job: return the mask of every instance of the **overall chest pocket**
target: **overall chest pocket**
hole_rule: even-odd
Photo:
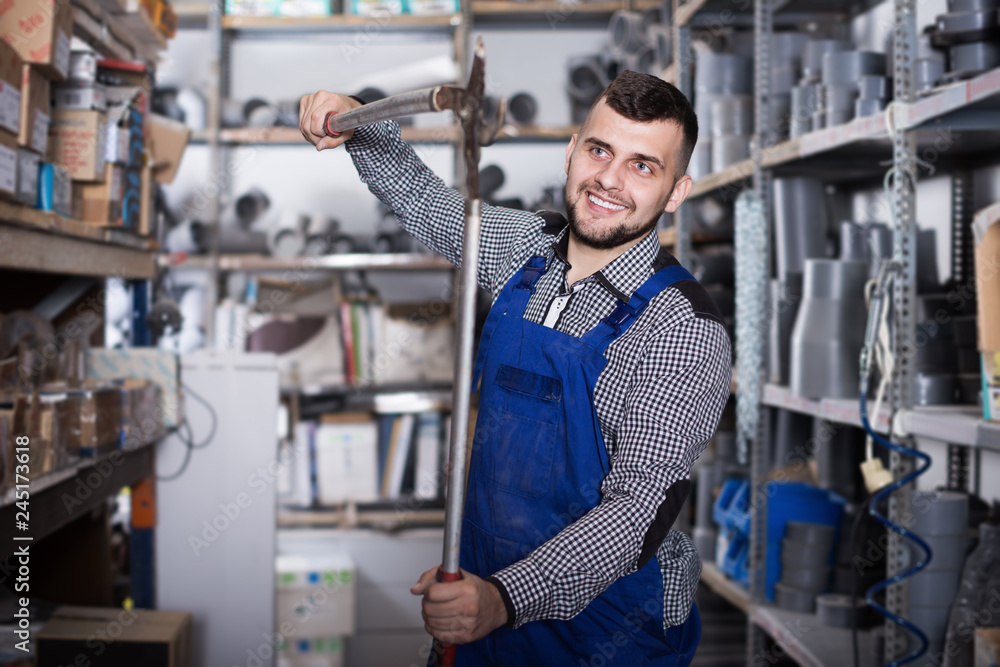
[[[563,431],[562,381],[500,363],[486,405],[481,405],[476,427],[475,442],[482,445],[482,466],[477,466],[476,474],[501,490],[531,498],[542,497],[549,489],[554,453]]]

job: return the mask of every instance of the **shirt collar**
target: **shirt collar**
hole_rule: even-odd
[[[595,279],[620,301],[628,302],[632,294],[654,271],[654,264],[660,251],[659,237],[655,229],[630,249],[594,274]],[[561,230],[551,247],[555,254],[569,267],[568,256],[568,226]]]

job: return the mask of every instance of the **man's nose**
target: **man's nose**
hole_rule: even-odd
[[[604,165],[601,170],[597,173],[595,180],[602,188],[608,191],[621,190],[624,179],[622,172],[624,165],[612,160]]]

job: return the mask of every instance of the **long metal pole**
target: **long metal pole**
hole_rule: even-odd
[[[473,360],[472,356],[476,305],[482,202],[478,198],[466,202],[466,220],[458,301],[457,344],[458,359],[455,368],[453,407],[450,441],[449,464],[446,493],[447,503],[442,569],[445,574],[456,574],[460,572],[459,565],[462,513],[464,503],[466,463],[468,447]]]

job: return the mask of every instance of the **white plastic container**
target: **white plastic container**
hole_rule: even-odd
[[[320,639],[352,635],[355,631],[356,579],[354,562],[345,553],[319,556],[281,555],[276,557],[277,579],[277,630],[290,644],[302,639]]]

